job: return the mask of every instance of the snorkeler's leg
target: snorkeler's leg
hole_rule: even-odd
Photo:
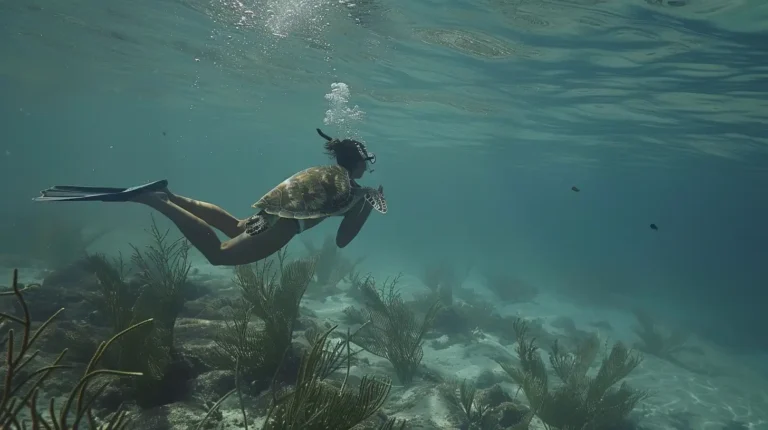
[[[234,238],[244,232],[244,228],[240,224],[239,220],[217,205],[177,195],[167,191],[167,195],[171,202],[186,210],[214,228],[219,230],[230,238]]]
[[[145,195],[135,201],[148,205],[164,215],[172,221],[191,244],[202,253],[212,265],[221,266],[230,266],[246,264],[258,261],[271,255],[286,245],[295,235],[297,231],[295,220],[287,219],[280,219],[267,230],[253,236],[243,233],[234,238],[222,243],[211,227],[200,218],[166,198],[158,197],[159,193],[154,195]]]

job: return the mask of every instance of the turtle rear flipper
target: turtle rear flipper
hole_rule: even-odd
[[[382,214],[386,214],[388,210],[387,203],[385,198],[383,194],[377,190],[369,189],[364,196],[366,201],[376,210]]]

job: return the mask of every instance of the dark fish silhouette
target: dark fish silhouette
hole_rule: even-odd
[[[167,132],[166,131],[162,131],[162,135],[165,136],[167,136]]]
[[[653,230],[658,231],[658,226],[657,228],[656,224],[652,223],[651,225],[650,223],[650,228]]]
[[[580,192],[580,189],[578,187],[574,186],[573,187],[572,185],[571,190],[575,192]]]

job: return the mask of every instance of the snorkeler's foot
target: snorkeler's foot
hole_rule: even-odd
[[[156,203],[169,201],[170,197],[169,196],[170,193],[167,188],[161,191],[155,191],[143,193],[139,194],[130,201],[145,204],[151,206]]]
[[[71,202],[78,201],[126,202],[135,199],[137,195],[154,192],[163,191],[167,191],[168,180],[160,180],[138,186],[125,188],[109,187],[102,187],[71,185],[58,185],[42,190],[39,197],[33,198],[34,201],[42,202],[61,201],[67,201]]]

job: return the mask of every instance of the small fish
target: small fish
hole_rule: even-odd
[[[650,223],[650,228],[653,230],[658,231],[658,226],[657,228],[656,224],[652,223],[651,225]]]
[[[167,132],[166,131],[162,131],[162,135],[165,136],[167,136]]]
[[[575,192],[580,192],[580,189],[578,187],[574,186],[573,187],[572,185],[571,190]]]

